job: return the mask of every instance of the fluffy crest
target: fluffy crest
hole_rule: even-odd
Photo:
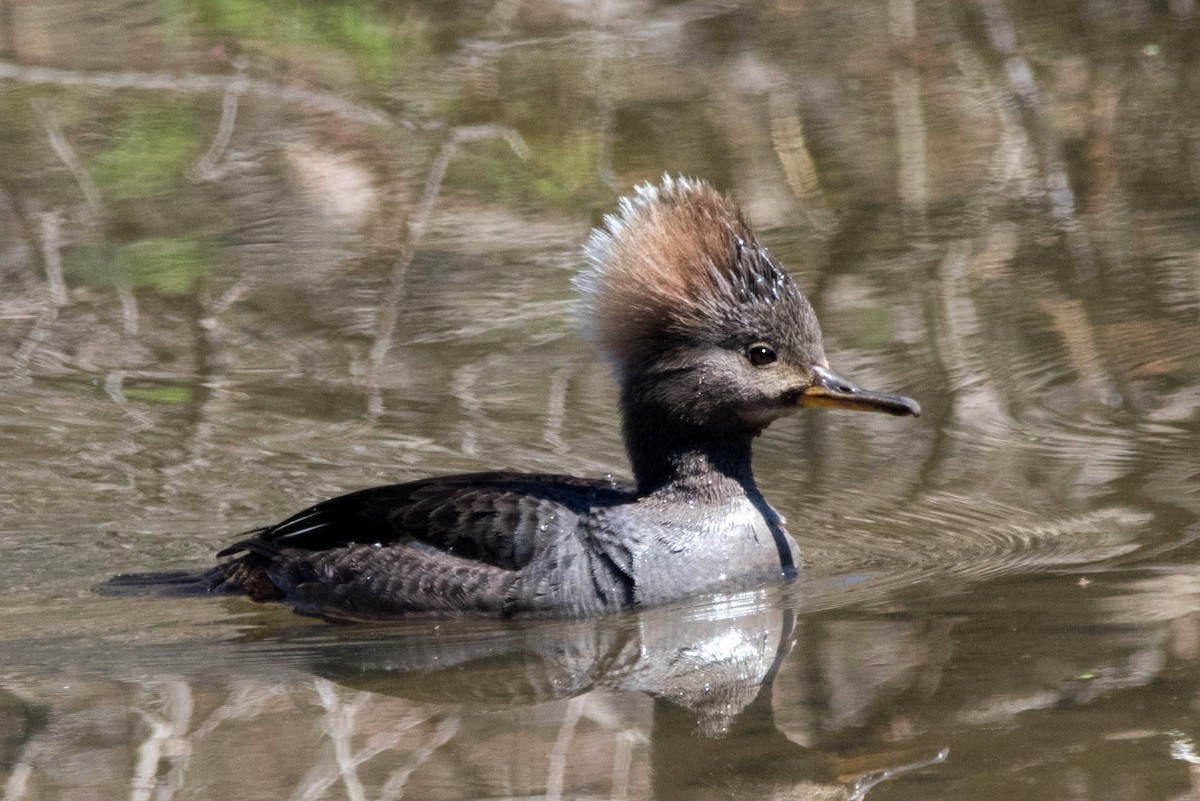
[[[594,229],[584,248],[589,265],[574,280],[582,299],[577,310],[583,335],[597,344],[619,368],[677,338],[694,338],[746,313],[746,304],[773,305],[781,301],[807,303],[791,279],[771,262],[736,205],[703,181],[666,175],[659,185],[646,184],[636,188],[633,196],[620,199],[618,214],[605,216],[603,225]]]

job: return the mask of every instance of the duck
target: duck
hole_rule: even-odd
[[[173,587],[188,594],[244,596],[254,601],[288,604],[297,613],[335,619],[391,619],[412,616],[540,616],[580,618],[797,578],[801,562],[798,544],[755,483],[751,443],[774,421],[812,407],[917,417],[921,407],[909,397],[863,389],[833,371],[826,360],[818,318],[806,295],[760,243],[737,204],[703,180],[668,176],[635,188],[591,233],[584,247],[586,265],[575,278],[579,329],[609,359],[617,385],[622,432],[632,480],[498,471],[441,476],[370,488],[325,500],[275,524],[251,530],[216,554],[221,561],[201,573],[141,574],[114,578],[119,585]]]

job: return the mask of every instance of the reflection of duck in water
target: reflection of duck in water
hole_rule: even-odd
[[[620,754],[621,743],[645,742],[655,799],[797,799],[801,801],[860,801],[878,782],[946,759],[926,746],[890,742],[879,748],[852,747],[850,757],[821,747],[827,710],[851,696],[883,717],[898,715],[894,696],[868,680],[846,687],[821,665],[843,642],[818,619],[808,618],[800,629],[790,605],[772,602],[772,595],[759,590],[619,615],[572,621],[535,621],[516,626],[461,622],[452,628],[410,621],[380,637],[377,629],[345,629],[332,644],[327,633],[312,629],[312,649],[305,649],[304,637],[289,639],[290,661],[360,693],[401,698],[416,704],[405,711],[454,719],[462,709],[504,715],[508,709],[539,709],[521,714],[521,749],[530,755],[564,751],[578,725],[591,761],[625,765],[625,771],[644,757]],[[912,622],[885,621],[876,636],[904,638]],[[509,785],[508,794],[537,797],[542,787]],[[782,699],[774,701],[773,682],[785,675]],[[784,666],[799,636],[799,660]],[[514,779],[500,766],[497,782]],[[776,715],[776,703],[784,704],[782,720]],[[646,705],[635,696],[645,693],[652,702]],[[901,661],[897,669],[918,667]]]
[[[777,674],[795,639],[795,615],[790,609],[767,603],[766,592],[756,590],[722,596],[710,602],[692,602],[685,610],[677,605],[649,609],[636,614],[575,620],[535,620],[519,626],[471,625],[464,620],[451,629],[407,621],[402,628],[389,627],[381,638],[376,628],[341,631],[333,648],[326,634],[313,629],[313,648],[305,649],[305,635],[289,638],[293,665],[306,664],[313,673],[354,689],[448,707],[469,706],[472,710],[526,706],[578,697],[594,691],[644,693],[681,710],[699,736],[712,737],[723,735]]]
[[[355,492],[314,506],[280,523],[260,529],[219,553],[238,556],[201,575],[122,577],[116,583],[149,585],[172,581],[178,589],[243,594],[259,601],[280,600],[302,612],[332,616],[376,618],[416,613],[546,614],[582,617],[621,607],[659,603],[705,590],[766,581],[795,574],[798,547],[753,482],[750,442],[773,421],[809,405],[916,416],[920,408],[911,399],[861,390],[828,369],[817,319],[806,297],[760,246],[737,207],[703,182],[666,178],[659,186],[643,186],[593,233],[585,249],[591,266],[578,278],[585,330],[611,358],[620,386],[620,403],[633,484],[559,476],[487,473],[435,478]]]

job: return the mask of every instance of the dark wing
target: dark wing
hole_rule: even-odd
[[[608,481],[511,473],[482,473],[433,478],[363,490],[319,503],[275,525],[249,532],[249,536],[221,551],[219,557],[246,551],[270,558],[286,548],[319,552],[354,545],[422,544],[440,553],[511,570],[527,565],[544,532],[558,531],[562,517],[577,515],[594,508],[626,502],[633,496],[632,485]]]

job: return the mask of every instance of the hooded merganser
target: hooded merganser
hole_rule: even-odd
[[[702,181],[665,177],[660,185],[642,185],[593,231],[585,247],[588,266],[577,278],[583,332],[606,353],[618,378],[624,438],[633,471],[633,482],[497,472],[438,477],[364,490],[327,500],[277,524],[255,530],[217,555],[235,557],[198,576],[176,579],[209,592],[244,594],[257,601],[283,601],[303,613],[330,617],[379,618],[418,614],[452,614],[588,616],[619,608],[661,603],[696,593],[795,576],[799,549],[755,484],[751,467],[751,441],[776,419],[813,406],[917,416],[920,408],[912,399],[862,390],[828,369],[817,319],[807,298],[759,244],[737,206]]]

